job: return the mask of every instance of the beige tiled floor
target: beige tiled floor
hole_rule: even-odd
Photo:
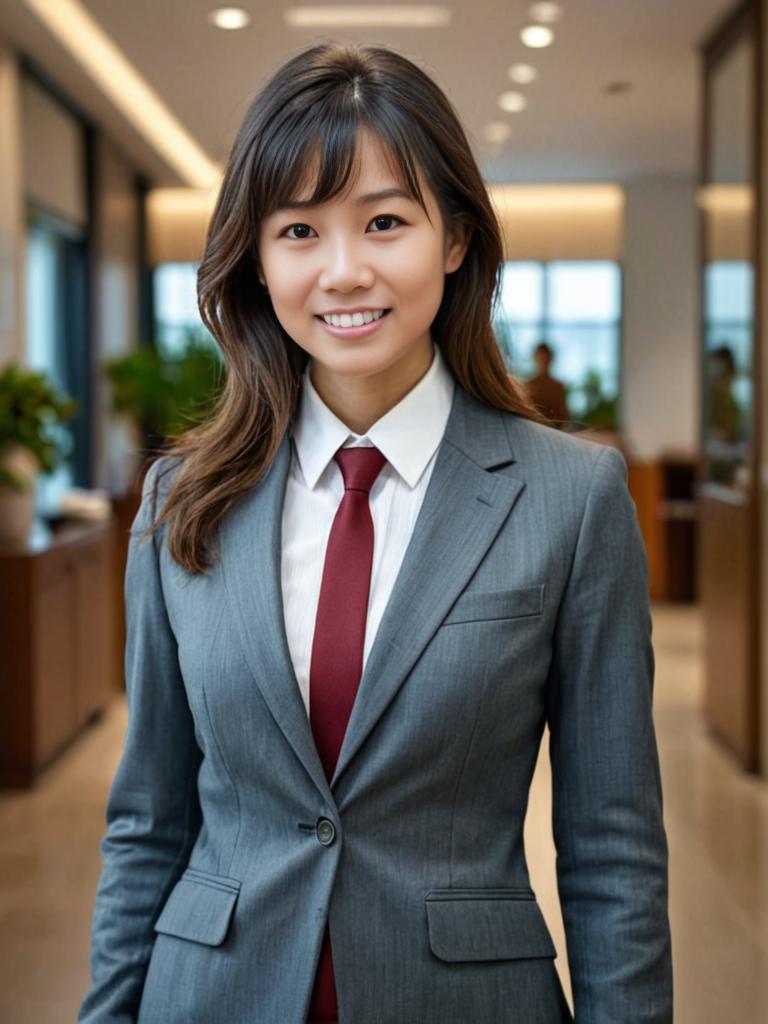
[[[665,817],[670,849],[671,913],[675,976],[676,1024],[765,1024],[768,1020],[768,784],[741,773],[718,743],[708,737],[699,712],[701,626],[696,608],[677,606],[654,607],[654,638],[657,663],[655,713],[665,795]],[[93,897],[100,867],[98,844],[104,828],[104,801],[119,758],[126,718],[124,702],[119,699],[106,717],[86,731],[41,779],[33,792],[0,792],[0,1020],[5,1024],[65,1024],[72,1021],[88,982],[88,940]],[[560,953],[556,961],[567,990],[569,986],[561,919],[557,899],[550,825],[549,769],[545,736],[531,793],[525,835],[531,876]]]

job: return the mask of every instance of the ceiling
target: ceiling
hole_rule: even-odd
[[[283,23],[284,4],[263,0],[241,0],[253,20],[241,31],[223,31],[208,24],[206,14],[217,3],[204,0],[83,0],[83,4],[214,161],[223,163],[252,96],[281,61],[306,46],[327,38],[386,44],[414,60],[437,79],[459,112],[488,182],[617,181],[660,176],[689,177],[697,174],[698,105],[701,43],[735,3],[722,0],[560,0],[566,14],[555,27],[555,43],[546,49],[532,50],[520,43],[517,32],[527,23],[528,0],[481,0],[447,3],[454,13],[450,26],[435,29],[322,31],[290,28]],[[121,115],[20,0],[0,0],[0,30],[91,117],[103,126],[155,185],[179,185],[180,178]],[[526,92],[529,106],[519,114],[504,113],[495,105],[499,92],[514,88]],[[516,87],[507,79],[507,67],[514,62],[532,63],[540,72],[537,82]],[[484,142],[483,125],[492,120],[508,121],[513,133],[503,145]],[[630,92],[605,94],[605,85],[617,81],[632,83]]]

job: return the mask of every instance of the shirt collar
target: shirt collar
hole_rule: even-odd
[[[316,391],[309,374],[311,359],[306,363],[298,411],[291,429],[300,468],[308,486],[313,489],[340,446],[367,440],[377,447],[396,471],[411,487],[415,486],[442,439],[452,404],[455,382],[438,345],[433,342],[433,358],[429,370],[402,399],[371,426],[365,435],[357,435],[333,413]]]

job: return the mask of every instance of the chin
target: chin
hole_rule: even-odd
[[[371,340],[362,339],[356,343],[347,343],[341,342],[331,350],[318,351],[312,358],[326,370],[339,376],[354,377],[367,377],[386,372],[407,356],[407,350],[395,351],[376,344]]]

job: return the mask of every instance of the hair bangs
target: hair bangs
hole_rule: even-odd
[[[390,111],[375,113],[357,102],[353,108],[332,101],[338,97],[329,96],[324,104],[318,101],[290,121],[290,127],[283,123],[263,150],[258,185],[255,196],[258,204],[257,221],[286,205],[315,206],[337,197],[353,184],[359,170],[360,138],[363,132],[369,132],[381,145],[390,171],[397,184],[426,211],[426,204],[419,184],[418,163],[408,142],[407,133]]]

